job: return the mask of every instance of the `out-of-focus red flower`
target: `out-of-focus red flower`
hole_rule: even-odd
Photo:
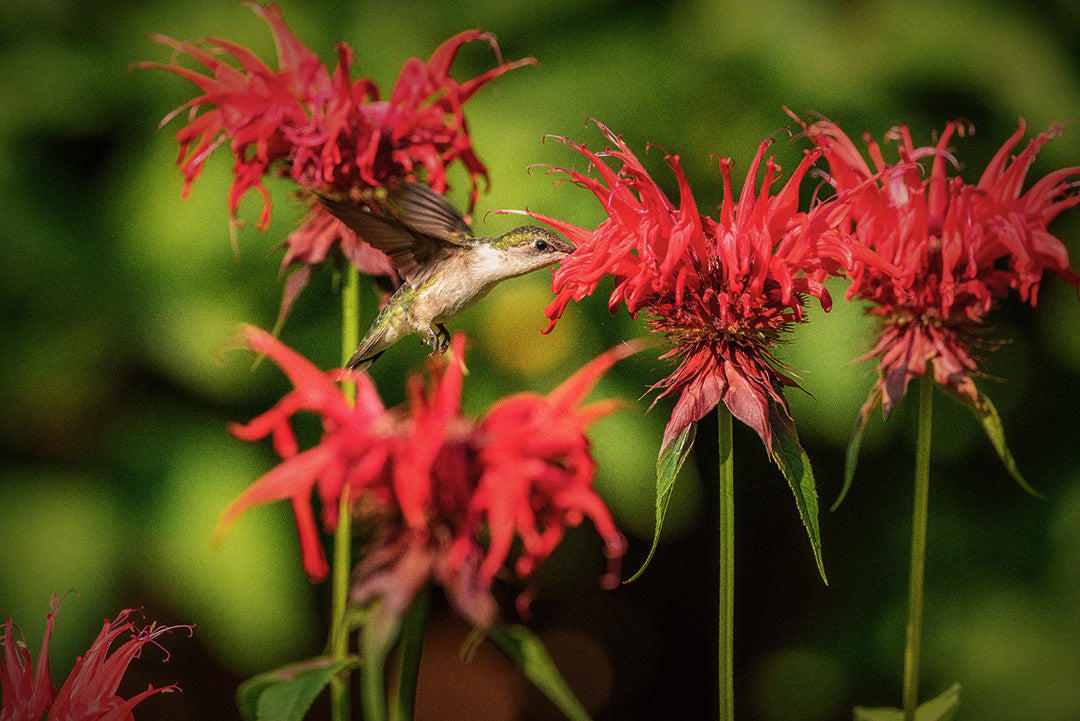
[[[183,193],[186,198],[206,159],[226,141],[234,157],[234,179],[227,198],[230,216],[234,218],[241,198],[252,188],[262,196],[263,204],[257,228],[267,230],[271,216],[270,196],[262,178],[270,171],[292,178],[305,189],[352,197],[355,201],[378,204],[377,190],[409,180],[422,180],[441,193],[447,189],[446,168],[457,160],[464,164],[471,178],[470,210],[479,195],[479,178],[487,179],[487,170],[473,149],[462,107],[485,83],[514,68],[536,62],[533,58],[503,64],[494,36],[472,29],[444,41],[427,62],[412,57],[405,63],[387,100],[382,100],[374,80],[349,78],[354,53],[346,43],[337,44],[338,65],[333,74],[288,28],[277,5],[249,4],[269,24],[277,49],[279,70],[275,71],[246,48],[221,38],[207,38],[201,46],[157,35],[153,38],[191,57],[205,67],[205,73],[182,66],[175,59],[169,63],[139,63],[139,67],[165,69],[191,81],[203,91],[165,118],[162,124],[188,109],[188,124],[176,133],[180,146],[178,164],[185,179]],[[283,268],[295,263],[307,266],[325,261],[328,250],[336,244],[348,260],[368,274],[396,276],[387,259],[366,245],[316,203],[299,229],[288,236]],[[461,45],[477,40],[489,43],[498,57],[497,67],[462,83],[449,76],[450,67]],[[296,292],[310,272],[305,268],[289,289]],[[285,296],[284,311],[295,296]],[[222,56],[231,56],[237,65],[226,62]]]
[[[570,301],[590,295],[604,276],[614,276],[617,284],[608,301],[613,312],[623,302],[631,314],[648,311],[650,330],[663,334],[674,346],[665,356],[681,361],[673,373],[657,384],[663,395],[679,393],[662,445],[666,448],[681,432],[723,401],[733,414],[756,431],[771,451],[773,430],[778,422],[791,422],[782,388],[796,385],[770,353],[784,331],[804,319],[804,296],[814,296],[827,311],[832,301],[821,281],[829,275],[874,261],[873,255],[851,247],[836,227],[844,220],[840,201],[818,202],[807,212],[798,211],[798,186],[819,153],[808,152],[786,183],[772,193],[781,168],[769,157],[759,192],[755,190],[757,175],[772,139],[761,142],[737,202],[733,197],[730,159],[719,161],[725,190],[718,220],[700,215],[677,156],[665,155],[679,185],[680,201],[678,207],[666,197],[622,139],[596,123],[613,146],[598,154],[566,138],[558,139],[590,161],[598,177],[569,169],[550,170],[593,192],[609,216],[593,231],[535,213],[528,214],[553,226],[578,245],[578,251],[563,261],[552,282],[556,297],[546,310],[552,328]],[[622,165],[615,171],[603,161],[612,157]]]
[[[606,556],[613,562],[621,558],[626,546],[602,500],[591,489],[596,467],[584,432],[593,422],[618,410],[622,403],[613,399],[581,405],[597,381],[618,360],[635,351],[637,346],[623,345],[595,358],[547,396],[524,392],[504,399],[492,406],[476,426],[477,445],[482,472],[470,506],[474,528],[485,522],[491,535],[490,549],[480,569],[482,579],[491,579],[508,553],[515,533],[524,545],[516,564],[516,572],[524,578],[555,549],[567,526],[577,526],[585,515],[591,519],[606,544]],[[617,567],[610,568],[604,584],[612,586],[618,582]]]
[[[178,690],[178,686],[152,687],[128,699],[117,696],[116,691],[131,661],[139,656],[144,645],[151,642],[158,647],[157,637],[176,628],[191,628],[186,626],[164,627],[152,626],[139,630],[128,619],[131,609],[123,611],[112,621],[107,621],[85,655],[79,658],[69,676],[58,692],[52,684],[49,669],[48,649],[60,600],[53,596],[35,672],[31,656],[23,640],[15,638],[12,620],[8,619],[4,628],[3,657],[0,661],[0,677],[3,700],[0,718],[4,721],[42,721],[43,717],[47,721],[131,721],[133,708],[149,696],[157,693]],[[118,636],[130,632],[132,637],[110,653],[110,647]]]
[[[868,264],[850,269],[851,286],[846,295],[872,302],[869,312],[882,318],[881,335],[867,358],[879,358],[879,380],[862,412],[863,419],[879,401],[887,414],[903,397],[911,378],[922,375],[930,362],[936,382],[967,404],[977,408],[982,401],[971,377],[978,375],[978,363],[973,351],[986,314],[1011,288],[1034,307],[1044,270],[1054,271],[1075,286],[1080,278],[1070,268],[1066,248],[1046,227],[1059,213],[1079,203],[1080,166],[1053,171],[1023,191],[1024,180],[1041,147],[1063,129],[1057,124],[1034,138],[1017,154],[1012,154],[1026,131],[1022,118],[1015,134],[999,149],[975,185],[948,175],[947,167],[955,161],[948,151],[949,140],[969,129],[957,122],[948,123],[935,146],[915,148],[906,126],[892,129],[886,137],[898,141],[899,161],[887,164],[881,148],[867,133],[864,137],[873,166],[869,166],[850,139],[832,122],[823,120],[803,128],[829,163],[832,185],[849,199],[847,210],[858,242],[895,264],[900,272],[891,276]],[[919,161],[932,159],[928,176]]]
[[[391,421],[369,376],[357,372],[347,376],[357,384],[356,404],[350,404],[337,384],[342,373],[320,371],[307,360],[266,332],[246,325],[243,336],[249,348],[272,359],[296,387],[271,409],[244,425],[234,425],[229,429],[239,439],[251,441],[271,435],[275,450],[284,461],[259,479],[231,504],[222,515],[216,536],[220,537],[248,506],[289,498],[296,518],[305,570],[312,579],[321,580],[327,575],[329,568],[323,551],[311,501],[312,492],[317,489],[322,503],[324,525],[331,530],[337,526],[338,500],[346,483],[358,490],[369,487],[385,492],[390,490],[383,481],[388,457]],[[301,451],[290,422],[292,416],[302,410],[322,415],[324,434],[320,445]]]
[[[220,536],[246,508],[259,503],[289,498],[296,516],[306,571],[313,580],[322,580],[328,571],[311,505],[311,493],[317,488],[324,512],[323,525],[328,531],[336,527],[338,502],[347,483],[357,519],[372,538],[354,573],[353,601],[359,604],[378,596],[383,599],[381,614],[397,615],[406,608],[417,590],[433,579],[441,585],[460,612],[479,626],[490,625],[496,609],[489,587],[509,557],[515,537],[523,545],[513,570],[525,580],[558,543],[565,529],[590,517],[604,541],[611,561],[621,557],[625,544],[605,506],[591,488],[595,468],[585,431],[592,422],[616,409],[612,401],[581,405],[600,376],[617,360],[636,350],[623,345],[596,358],[549,395],[517,394],[497,403],[478,422],[461,415],[462,366],[433,358],[428,386],[418,377],[409,378],[409,402],[402,408],[385,410],[368,376],[358,373],[347,376],[358,383],[358,398],[352,407],[335,384],[340,372],[323,373],[264,331],[249,327],[245,333],[249,347],[275,361],[297,386],[273,408],[246,425],[232,427],[236,436],[249,441],[271,435],[283,462],[249,487],[221,516]],[[322,416],[324,432],[319,445],[300,451],[290,424],[292,414],[307,410]],[[451,357],[462,358],[464,337],[453,340]]]

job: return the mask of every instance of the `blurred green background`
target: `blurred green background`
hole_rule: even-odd
[[[168,636],[169,664],[151,649],[132,668],[125,689],[178,682],[184,693],[153,697],[135,713],[140,719],[236,718],[231,697],[240,678],[318,652],[325,632],[326,591],[303,578],[292,519],[285,504],[249,511],[219,548],[209,546],[210,529],[227,502],[277,460],[268,445],[239,443],[224,428],[269,408],[288,387],[278,370],[230,347],[237,323],[272,326],[281,292],[278,246],[300,217],[287,183],[273,183],[274,223],[267,233],[254,230],[258,198],[246,197],[234,255],[224,202],[232,160],[219,151],[184,202],[175,163],[177,122],[155,132],[159,119],[194,94],[194,86],[165,72],[128,69],[138,60],[168,61],[170,50],[146,39],[154,31],[182,39],[218,34],[274,59],[273,44],[264,23],[238,2],[8,0],[0,8],[0,618],[13,617],[36,654],[50,595],[74,589],[61,606],[51,660],[60,680],[106,619],[124,607],[142,607],[151,621],[196,624],[195,634]],[[1064,121],[1066,132],[1043,149],[1031,177],[1080,161],[1080,4],[1063,0],[1043,4],[762,0],[757,2],[449,1],[286,2],[282,12],[297,35],[333,67],[333,41],[346,40],[357,52],[353,75],[367,75],[387,93],[407,56],[426,57],[444,38],[472,26],[497,34],[504,57],[539,59],[484,88],[465,108],[476,147],[494,182],[475,214],[477,230],[499,233],[517,220],[485,210],[526,207],[593,227],[602,218],[593,197],[527,166],[583,164],[578,156],[541,136],[564,134],[598,149],[605,141],[584,119],[596,117],[625,138],[673,195],[674,181],[651,142],[680,155],[703,213],[720,201],[720,176],[711,154],[734,157],[739,183],[759,141],[791,123],[781,108],[830,116],[854,138],[906,122],[920,144],[951,119],[966,117],[977,133],[954,144],[971,182],[1024,115],[1032,134]],[[923,695],[963,684],[962,719],[1073,721],[1080,716],[1080,340],[1076,292],[1058,278],[1049,278],[1034,311],[1010,300],[996,316],[992,334],[1012,341],[987,356],[982,387],[997,404],[1020,468],[1048,500],[1029,498],[1010,480],[968,412],[938,393],[932,478]],[[912,402],[888,420],[870,423],[854,488],[839,510],[820,519],[830,586],[819,580],[788,490],[751,431],[737,427],[737,704],[743,720],[813,721],[850,718],[851,706],[899,704],[913,445]],[[591,528],[578,529],[546,566],[532,621],[597,719],[701,718],[714,714],[714,430],[711,417],[701,425],[696,463],[681,477],[661,550],[642,580],[607,593],[596,588],[603,558]],[[595,353],[642,332],[641,322],[607,312],[605,292],[571,307],[552,335],[541,337],[550,276],[540,273],[504,284],[455,324],[471,337],[465,406],[475,416],[501,395],[525,389],[546,392]],[[844,444],[873,378],[871,364],[851,362],[869,348],[872,326],[836,283],[832,313],[814,312],[783,352],[809,392],[788,394],[827,507],[839,490]],[[544,719],[557,717],[515,671],[487,646],[467,665],[457,658],[466,629],[442,608],[431,625],[418,714],[425,719]],[[625,572],[636,571],[651,538],[655,454],[671,402],[646,413],[647,398],[593,428],[600,488],[631,540]],[[339,362],[339,310],[330,272],[322,271],[301,297],[281,336],[323,368]],[[595,394],[637,400],[667,367],[646,354],[616,366]],[[425,349],[405,341],[374,365],[373,374],[388,404],[403,399],[402,373],[419,366]],[[460,54],[455,76],[469,78],[492,66],[494,56],[479,42]],[[1080,211],[1052,225],[1080,265]],[[805,147],[781,136],[774,152],[789,171]],[[374,294],[367,291],[364,322],[374,316]],[[466,197],[460,172],[451,197]]]

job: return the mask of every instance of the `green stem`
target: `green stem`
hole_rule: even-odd
[[[341,349],[342,367],[348,362],[358,346],[360,341],[360,274],[358,268],[347,262],[341,293],[342,301],[342,345]],[[356,387],[354,382],[343,382],[343,390],[350,402],[355,402],[356,394]]]
[[[348,484],[343,487],[339,502],[338,525],[334,534],[332,568],[332,614],[329,643],[331,657],[335,660],[343,660],[348,657],[349,631],[346,619],[347,602],[351,564],[351,513]],[[359,271],[350,263],[346,263],[345,277],[341,292],[342,306],[342,366],[346,363],[359,342],[359,318],[360,292]],[[331,683],[331,721],[349,721],[351,716],[348,678],[335,677]],[[355,382],[342,382],[343,392],[351,403],[355,403],[356,395]]]
[[[734,484],[732,430],[732,415],[724,404],[717,405],[719,466],[719,565],[718,569],[719,603],[718,665],[719,669],[719,709],[721,721],[734,721],[733,667],[734,645]]]
[[[903,681],[903,701],[904,721],[914,721],[918,702],[919,668],[921,649],[925,561],[927,530],[931,438],[932,394],[934,383],[933,374],[929,369],[919,380],[919,397],[916,457],[908,604]]]

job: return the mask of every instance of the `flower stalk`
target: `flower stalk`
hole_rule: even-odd
[[[719,684],[719,712],[721,721],[733,721],[734,717],[734,550],[735,546],[734,527],[734,477],[732,427],[732,415],[725,405],[717,405],[718,434],[719,507],[718,518],[719,548],[718,571],[719,601],[718,658]]]
[[[333,537],[332,584],[332,619],[329,639],[330,654],[334,661],[343,661],[348,655],[349,630],[346,620],[346,614],[351,564],[351,517],[349,487],[344,485],[339,501],[338,524]],[[344,263],[344,279],[341,290],[342,318],[342,365],[346,363],[359,341],[360,291],[360,272],[353,263]],[[350,717],[350,702],[347,678],[335,677],[331,683],[331,715],[333,721],[347,721]],[[344,378],[341,383],[343,393],[351,406],[356,403],[356,382]]]
[[[925,374],[919,380],[916,460],[912,522],[912,533],[908,601],[908,618],[906,627],[903,681],[903,703],[904,721],[915,721],[918,703],[919,670],[921,650],[929,487],[929,473],[931,442],[932,398],[934,382],[932,374]]]

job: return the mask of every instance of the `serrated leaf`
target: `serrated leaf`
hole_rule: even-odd
[[[237,706],[245,721],[300,721],[320,693],[335,675],[346,669],[357,666],[357,659],[353,658],[336,661],[328,657],[317,657],[254,676],[241,684],[236,693]]]
[[[524,672],[526,676],[565,716],[573,721],[590,721],[590,716],[574,695],[556,667],[541,640],[526,627],[516,625],[495,625],[488,630],[488,636],[497,647]]]
[[[992,445],[1008,471],[1013,478],[1026,492],[1040,499],[1045,499],[1044,495],[1029,485],[1023,477],[1014,458],[1008,448],[1005,440],[1002,420],[996,409],[989,399],[980,391],[976,405],[969,406],[986,433]]]
[[[654,535],[650,549],[642,565],[625,583],[632,582],[641,576],[653,557],[658,546],[664,521],[673,490],[675,480],[693,445],[696,434],[696,423],[690,423],[670,444],[661,450],[657,462],[656,509]]]
[[[955,715],[959,707],[961,686],[955,682],[950,688],[938,696],[919,705],[915,713],[915,721],[950,721]],[[854,721],[903,721],[904,715],[903,710],[887,707],[870,708],[856,707],[854,711]]]
[[[793,423],[774,408],[770,413],[770,425],[772,433],[772,445],[770,455],[781,471],[794,495],[799,514],[808,534],[816,564],[824,583],[828,583],[823,563],[818,517],[818,501],[815,482],[809,459],[799,442]]]

